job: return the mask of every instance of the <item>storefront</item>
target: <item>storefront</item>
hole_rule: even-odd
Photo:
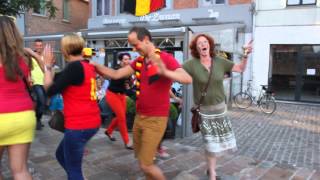
[[[251,38],[252,17],[250,11],[251,5],[247,4],[237,6],[221,6],[198,8],[160,11],[141,17],[137,17],[126,14],[122,14],[115,16],[95,16],[89,20],[88,27],[88,31],[83,34],[87,41],[89,46],[97,51],[97,61],[106,65],[111,66],[110,62],[114,62],[118,51],[128,50],[129,46],[126,37],[130,28],[134,26],[143,26],[149,29],[152,35],[155,45],[160,48],[171,51],[181,64],[187,59],[191,58],[188,47],[193,35],[199,33],[205,33],[214,37],[216,45],[218,51],[226,52],[233,61],[239,62],[239,53],[243,44]],[[189,120],[190,118],[190,108],[193,103],[192,96],[192,90],[191,86],[182,86],[184,104],[182,117],[185,121],[182,121],[182,129],[178,137],[184,137],[192,134]],[[234,74],[232,80],[232,85],[230,85],[230,79],[226,80],[227,97],[231,96],[230,94],[240,91],[241,81],[242,77],[238,74]],[[102,62],[99,52],[105,56],[105,61]]]
[[[86,39],[87,46],[95,49],[96,53],[94,60],[109,66],[115,61],[118,52],[131,50],[127,40],[127,35],[130,28],[134,26],[143,26],[149,29],[153,37],[153,41],[157,47],[164,49],[173,53],[176,59],[182,63],[191,57],[189,51],[189,44],[194,34],[201,33],[205,33],[214,37],[217,51],[226,53],[233,61],[238,63],[242,45],[247,41],[251,39],[252,16],[250,11],[251,5],[249,4],[234,6],[221,6],[198,8],[160,11],[141,17],[136,17],[131,15],[123,14],[115,16],[93,16],[88,22],[88,30],[81,31],[81,35]],[[183,86],[182,89],[184,105],[183,109],[181,131],[177,136],[182,137],[191,135],[190,108],[193,104],[192,95],[192,86]],[[231,97],[231,94],[237,93],[240,89],[242,76],[239,74],[231,74],[232,80],[226,79],[226,85],[227,97]],[[52,34],[47,36],[27,37],[24,39],[30,42],[36,38],[41,38],[45,41],[50,40],[58,41],[62,35],[53,36]],[[55,49],[59,49],[58,44],[55,42]],[[137,54],[132,53],[134,57]],[[246,73],[250,74],[250,71]]]
[[[271,84],[273,88],[276,93],[276,98],[279,100],[293,101],[310,102],[320,102],[320,45],[271,45],[272,65],[272,79]]]
[[[298,26],[296,27],[284,26],[282,27],[260,27],[256,28],[255,39],[255,47],[253,67],[253,75],[256,89],[260,84],[267,84],[272,86],[277,100],[312,103],[320,103],[320,83],[319,85],[320,79],[320,47],[319,43],[320,41],[319,32],[320,28],[317,26]]]

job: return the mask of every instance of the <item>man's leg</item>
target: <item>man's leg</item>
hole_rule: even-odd
[[[46,95],[43,86],[39,85],[34,85],[33,88],[33,90],[36,95],[37,104],[36,105],[36,110],[37,126],[37,130],[40,130],[42,128],[43,124],[41,123],[41,119],[44,112],[45,112],[46,104]]]
[[[141,122],[142,126],[141,147],[140,151],[138,154],[138,158],[140,167],[146,176],[146,178],[149,178],[157,180],[164,180],[165,178],[160,168],[153,164],[153,158],[154,158],[160,142],[162,138],[166,128],[168,118],[166,117],[144,117],[146,118],[142,118]]]
[[[144,173],[145,175],[147,180],[164,180],[166,179],[163,173],[159,167],[155,165],[148,165],[150,166],[143,165],[140,161],[139,163],[140,167]]]

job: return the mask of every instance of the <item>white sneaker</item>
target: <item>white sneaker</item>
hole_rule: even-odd
[[[157,156],[161,158],[169,158],[170,156],[171,155],[167,153],[166,150],[165,150],[161,148],[161,150],[160,148],[157,152]]]

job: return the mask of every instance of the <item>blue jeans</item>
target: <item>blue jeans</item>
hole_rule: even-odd
[[[46,96],[45,91],[42,85],[34,85],[32,88],[34,92],[36,95],[36,113],[37,123],[41,123],[41,120],[40,122],[43,113],[45,112],[46,104]]]
[[[98,129],[97,127],[96,129],[92,129],[76,130],[65,129],[64,136],[58,147],[56,151],[56,157],[61,166],[63,167],[67,174],[68,178],[68,180],[83,180],[82,167],[82,162],[84,150],[86,143],[97,133]]]

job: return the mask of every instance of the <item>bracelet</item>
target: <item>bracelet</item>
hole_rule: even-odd
[[[244,54],[240,56],[242,60],[243,59],[247,59],[248,57],[249,56]]]
[[[47,65],[46,64],[44,68],[46,73],[46,71],[51,71],[52,70],[52,66]]]

